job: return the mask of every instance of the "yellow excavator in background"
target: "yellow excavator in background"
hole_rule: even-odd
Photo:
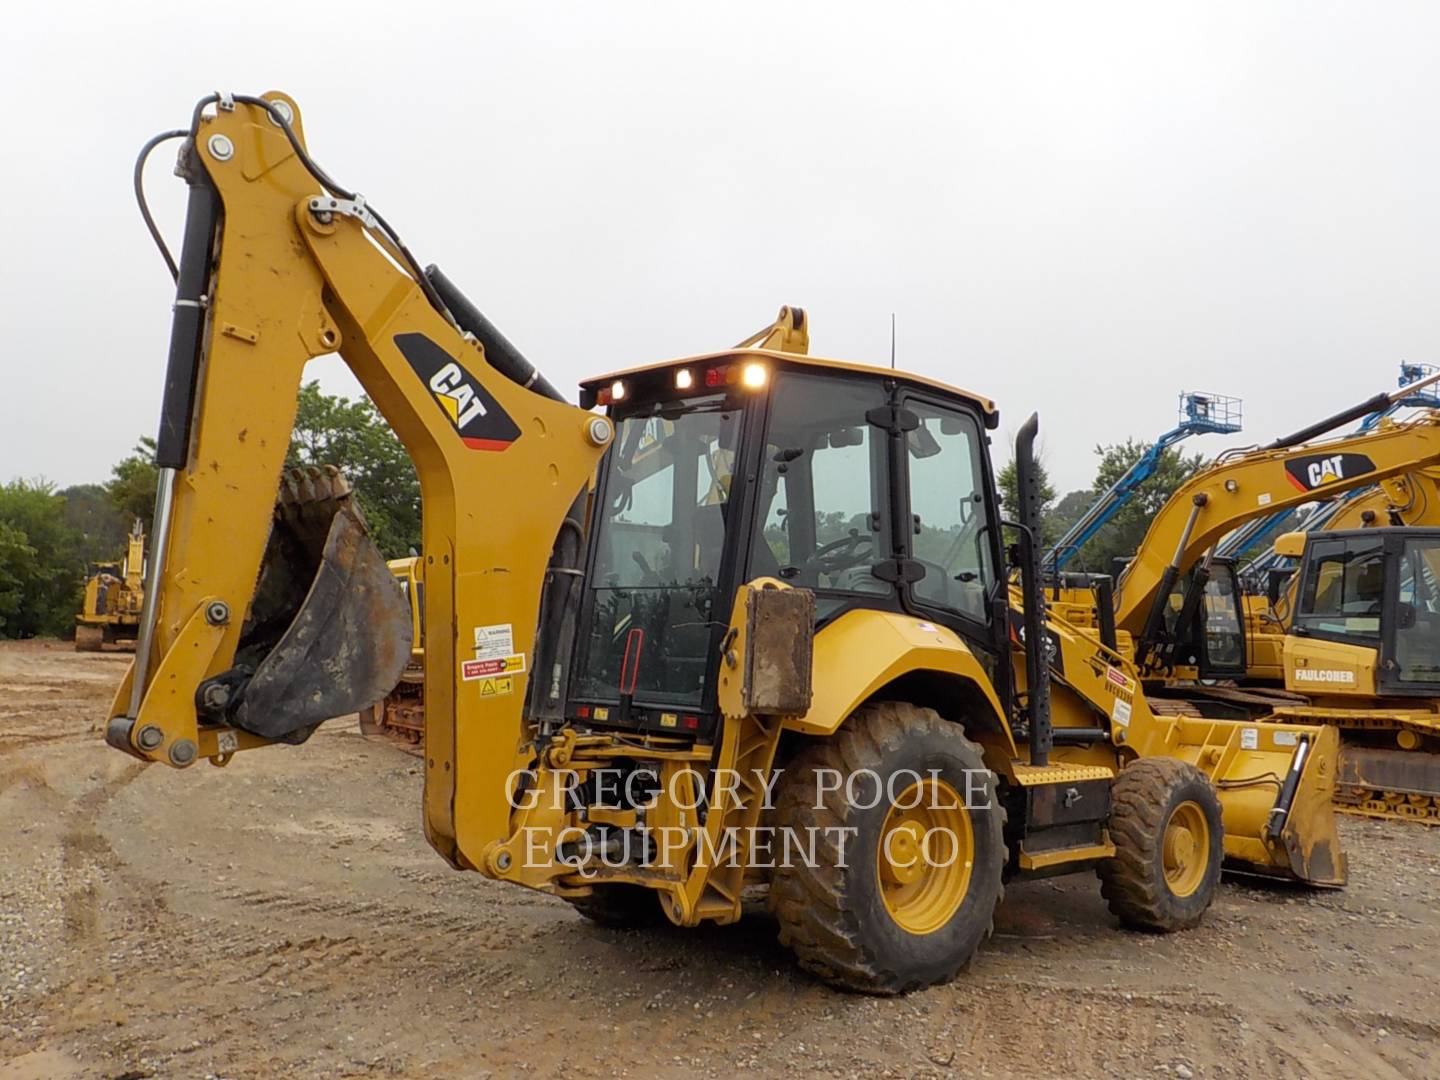
[[[309,358],[338,351],[413,457],[422,486],[424,750],[425,837],[451,865],[560,896],[598,921],[734,922],[747,889],[764,890],[785,942],[808,970],[841,987],[891,994],[953,978],[989,933],[1006,878],[1095,870],[1111,908],[1126,925],[1169,931],[1197,924],[1215,895],[1222,867],[1333,887],[1346,880],[1330,801],[1339,742],[1328,726],[1173,715],[1149,698],[1137,667],[1108,640],[1047,610],[1040,574],[1034,416],[1020,428],[1020,542],[1006,548],[988,445],[999,414],[988,398],[906,372],[809,356],[805,313],[785,307],[773,328],[743,346],[585,380],[578,408],[566,402],[436,267],[423,270],[383,216],[315,165],[290,97],[208,96],[178,136],[189,195],[156,457],[161,480],[139,649],[109,711],[106,741],[133,756],[181,768],[276,743],[303,743],[320,722],[373,707],[401,680],[418,628],[343,479],[334,469],[283,470],[302,372]]]
[[[145,537],[141,522],[137,518],[128,536],[126,557],[123,561],[99,563],[92,566],[86,580],[81,611],[76,617],[75,646],[76,651],[101,651],[105,645],[115,645],[124,650],[133,649],[143,606],[143,580]]]
[[[1151,694],[1190,714],[1227,719],[1263,718],[1336,726],[1344,734],[1336,798],[1343,810],[1440,824],[1440,603],[1431,562],[1440,559],[1440,530],[1401,526],[1440,524],[1433,520],[1440,455],[1440,414],[1428,410],[1406,422],[1384,421],[1371,430],[1324,442],[1314,440],[1353,418],[1379,411],[1409,389],[1376,397],[1265,448],[1224,456],[1181,486],[1160,510],[1110,599],[1099,599],[1094,576],[1065,575],[1052,599],[1081,625],[1102,626],[1102,611],[1113,610],[1113,631],[1140,668]],[[1376,491],[1352,499],[1323,531],[1281,535],[1274,550],[1299,561],[1294,577],[1271,575],[1267,597],[1244,596],[1234,562],[1214,556],[1221,538],[1248,521],[1373,485]],[[1440,379],[1434,375],[1413,386],[1421,388]]]

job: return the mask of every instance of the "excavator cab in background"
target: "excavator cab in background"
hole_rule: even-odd
[[[989,445],[1000,416],[989,399],[912,373],[808,356],[808,320],[794,307],[737,347],[584,380],[578,408],[566,402],[441,272],[420,266],[389,223],[312,160],[291,98],[212,95],[194,110],[178,169],[191,186],[156,460],[162,472],[139,650],[109,712],[106,741],[132,756],[181,768],[280,743],[302,744],[321,721],[374,707],[397,684],[423,644],[423,821],[427,840],[452,866],[553,894],[602,922],[733,923],[747,891],[766,894],[784,940],[811,972],[846,988],[889,994],[953,978],[989,934],[1006,877],[1095,871],[1111,908],[1126,925],[1168,931],[1196,925],[1216,893],[1222,867],[1332,887],[1346,879],[1330,803],[1338,741],[1325,725],[1196,719],[1151,702],[1134,663],[1112,641],[1049,611],[1041,586],[1034,416],[1018,438],[1019,521],[1001,520]],[[348,484],[336,469],[283,470],[305,362],[337,351],[415,460],[422,491],[424,560],[398,573],[378,555]]]
[[[1308,535],[1298,575],[1298,600],[1286,649],[1286,683],[1293,687],[1341,695],[1434,697],[1440,694],[1440,530],[1401,527],[1327,532]],[[1320,648],[1321,642],[1341,648]]]

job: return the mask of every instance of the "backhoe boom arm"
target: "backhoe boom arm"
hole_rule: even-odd
[[[479,865],[483,846],[509,833],[505,798],[456,799],[458,775],[472,792],[501,793],[522,737],[522,712],[540,594],[556,533],[611,437],[609,421],[564,402],[541,379],[528,389],[490,363],[481,336],[461,330],[404,248],[360,198],[336,198],[337,187],[308,159],[296,103],[274,92],[263,98],[220,97],[212,114],[198,108],[186,152],[193,195],[182,260],[161,441],[168,493],[157,514],[146,625],[134,665],[112,706],[109,739],[138,756],[183,767],[202,756],[222,763],[237,749],[304,738],[329,706],[354,711],[393,666],[396,678],[409,653],[409,617],[382,559],[378,564],[344,482],[322,470],[281,483],[304,367],[310,358],[337,351],[411,454],[422,489],[426,644],[425,827],[432,844],[455,865]],[[482,699],[468,673],[479,628],[507,627],[515,647],[506,661],[513,692]],[[310,559],[320,570],[292,626],[281,635],[265,628],[282,585],[271,565],[276,553]],[[300,698],[314,704],[299,720],[283,715]]]

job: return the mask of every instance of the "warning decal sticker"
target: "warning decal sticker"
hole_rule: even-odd
[[[513,638],[512,623],[474,627],[475,659],[491,659],[507,656],[515,653]]]
[[[513,677],[508,675],[482,679],[480,682],[479,693],[481,698],[501,696],[513,693],[514,685]]]
[[[499,675],[510,675],[522,673],[527,669],[524,653],[487,659],[466,660],[462,664],[462,678],[466,681],[473,681]]]

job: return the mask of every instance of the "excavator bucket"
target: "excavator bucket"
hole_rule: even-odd
[[[294,470],[284,477],[254,601],[236,653],[236,669],[249,674],[230,717],[235,726],[267,738],[303,742],[320,722],[364,710],[387,695],[399,681],[410,655],[412,630],[407,600],[372,540],[352,489],[334,467]]]

